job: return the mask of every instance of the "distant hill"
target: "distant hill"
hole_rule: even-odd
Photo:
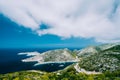
[[[50,63],[63,62],[76,62],[77,61],[76,57],[77,56],[73,54],[73,52],[67,49],[55,49],[57,50],[52,50],[44,52],[40,54],[35,55],[29,58],[21,60],[24,62],[32,62],[37,61],[38,63],[34,65],[44,64],[46,63]]]
[[[100,50],[100,48],[96,46],[90,46],[85,48],[81,50],[78,50],[77,52],[77,56],[80,57],[85,57],[98,53]]]

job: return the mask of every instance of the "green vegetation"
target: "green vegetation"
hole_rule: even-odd
[[[117,46],[114,46],[103,51],[111,51],[116,52],[120,52],[120,45],[115,45]]]
[[[93,74],[89,75],[82,73],[78,73],[71,67],[67,69],[67,70],[59,72],[45,73],[47,72],[42,73],[38,71],[37,72],[27,71],[17,72],[13,73],[5,74],[0,75],[0,80],[120,80],[120,69],[119,71],[111,72],[107,71],[102,74],[98,74],[94,75]]]
[[[66,61],[75,60],[75,56],[74,53],[71,53],[73,52],[67,49],[55,49],[57,50],[53,50],[43,53],[43,56],[44,62],[55,61]]]

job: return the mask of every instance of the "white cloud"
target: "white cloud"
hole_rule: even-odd
[[[116,42],[120,41],[120,35],[119,37],[120,31],[120,1],[118,0],[0,0],[0,13],[6,16],[16,23],[25,27],[33,30],[40,35],[47,34],[53,34],[59,36],[63,38],[68,38],[72,36],[74,37],[91,38],[95,38],[96,41],[103,42]],[[43,23],[44,23],[50,26],[50,28],[42,30],[38,27]]]

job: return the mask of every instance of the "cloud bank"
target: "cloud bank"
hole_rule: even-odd
[[[7,17],[16,23],[23,26],[27,28],[29,28],[36,32],[36,33],[40,35],[51,34],[59,36],[63,38],[77,37],[84,38],[94,38],[96,41],[101,42],[119,42],[120,40],[120,35],[119,37],[120,31],[120,0],[0,0],[0,13]],[[44,24],[48,25],[48,28],[44,29],[41,29],[41,25]]]

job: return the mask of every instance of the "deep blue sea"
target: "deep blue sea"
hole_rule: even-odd
[[[8,73],[13,72],[27,70],[40,70],[50,72],[62,69],[71,64],[72,64],[72,62],[66,63],[59,63],[49,64],[45,64],[37,66],[32,66],[36,63],[34,62],[30,62],[26,63],[21,61],[23,59],[28,58],[28,56],[24,55],[18,55],[18,53],[25,52],[32,52],[36,51],[41,53],[42,52],[48,51],[49,50],[53,50],[53,48],[50,49],[49,47],[49,49],[45,48],[41,49],[0,49],[0,74]],[[61,65],[63,66],[60,66]]]

